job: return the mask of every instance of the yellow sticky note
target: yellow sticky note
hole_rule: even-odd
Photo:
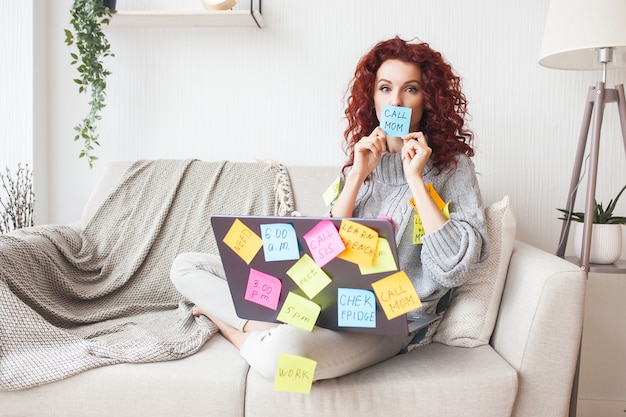
[[[287,272],[287,274],[305,293],[309,298],[313,298],[328,285],[331,281],[330,277],[322,270],[308,254],[304,254]]]
[[[416,291],[409,278],[403,270],[371,284],[382,308],[385,313],[386,317],[390,320],[421,306],[421,301]]]
[[[441,210],[443,214],[446,219],[450,219],[449,204],[450,203],[446,203],[442,209]]]
[[[371,266],[359,265],[360,273],[364,275],[382,272],[396,271],[398,269],[389,243],[386,238],[379,237],[377,249]]]
[[[378,246],[378,232],[373,229],[354,221],[345,219],[340,224],[339,234],[346,247],[345,250],[337,256],[344,260],[360,265],[371,266]]]
[[[275,376],[274,390],[279,391],[284,391],[309,394],[313,383],[313,378],[317,362],[311,359],[301,356],[282,353],[279,358],[279,362]]]
[[[309,300],[292,292],[289,292],[277,317],[279,321],[299,327],[309,331],[313,329],[321,310],[320,306]]]
[[[339,194],[340,188],[340,177],[337,177],[335,181],[324,191],[323,196],[324,201],[326,206],[328,206],[335,200],[336,200]]]
[[[421,221],[421,218],[419,214],[415,214],[413,224],[413,244],[422,244],[422,238],[425,233],[423,225]],[[449,203],[445,203],[439,208],[446,219],[450,219],[449,207]],[[413,199],[411,197],[411,203],[416,210]],[[443,202],[442,200],[439,201]]]
[[[422,244],[422,240],[421,239],[424,235],[425,233],[422,222],[421,223],[421,218],[419,214],[415,214],[414,216],[413,225],[413,244]]]
[[[240,220],[236,219],[225,236],[223,241],[248,264],[251,262],[263,245],[262,239]]]

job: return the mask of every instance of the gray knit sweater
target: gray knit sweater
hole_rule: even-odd
[[[413,245],[413,217],[415,212],[409,202],[412,195],[404,175],[401,154],[384,152],[380,163],[360,189],[357,197],[353,217],[374,218],[382,214],[391,217],[396,225],[396,240],[398,244],[399,267],[410,277],[422,302],[421,311],[434,312],[438,302],[451,288],[459,286],[467,280],[471,271],[488,257],[488,241],[484,219],[484,209],[473,163],[466,155],[459,155],[457,166],[436,174],[436,170],[430,161],[426,166],[423,177],[426,184],[432,183],[436,191],[446,203],[450,203],[450,220],[434,232],[422,238],[423,245]]]

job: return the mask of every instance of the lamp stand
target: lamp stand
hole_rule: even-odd
[[[593,133],[590,148],[590,164],[585,205],[583,231],[581,250],[581,257],[578,261],[581,268],[587,275],[589,271],[591,238],[592,231],[599,152],[600,135],[605,103],[617,102],[625,153],[626,153],[626,101],[623,84],[616,85],[614,89],[606,89],[604,81],[597,83],[595,87],[589,88],[573,171],[570,186],[566,208],[571,214],[573,210],[582,166],[591,122],[593,114]],[[581,352],[579,347],[579,352],[570,401],[569,416],[574,417],[576,413]],[[560,257],[564,257],[570,228],[571,218],[563,221],[559,244],[556,255]]]
[[[578,185],[591,122],[593,114],[594,127],[590,149],[590,165],[588,178],[582,241],[580,265],[585,272],[589,272],[589,264],[591,236],[592,230],[599,152],[600,134],[605,104],[616,102],[618,107],[625,153],[626,153],[626,101],[623,84],[616,85],[615,89],[606,89],[604,82],[598,82],[595,87],[589,88],[574,166],[567,200],[566,209],[571,212],[575,203]],[[569,233],[571,220],[564,220],[556,256],[564,257]]]

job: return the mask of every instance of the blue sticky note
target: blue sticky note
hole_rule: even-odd
[[[273,224],[262,224],[260,225],[263,244],[263,248],[266,261],[296,260],[300,257],[297,237],[294,226],[289,223],[275,223]]]
[[[408,134],[410,125],[412,109],[410,108],[395,106],[383,106],[382,111],[382,117],[380,123],[381,128],[383,129],[388,136],[402,137]]]
[[[338,288],[338,294],[337,303],[338,309],[337,313],[338,321],[338,326],[343,327],[376,328],[376,298],[373,291],[363,289],[347,288]]]

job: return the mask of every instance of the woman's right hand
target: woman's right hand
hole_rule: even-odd
[[[364,180],[376,167],[380,162],[382,153],[386,150],[387,140],[384,130],[380,127],[376,127],[369,136],[363,138],[355,144],[354,151],[354,159],[351,171],[358,175]]]

